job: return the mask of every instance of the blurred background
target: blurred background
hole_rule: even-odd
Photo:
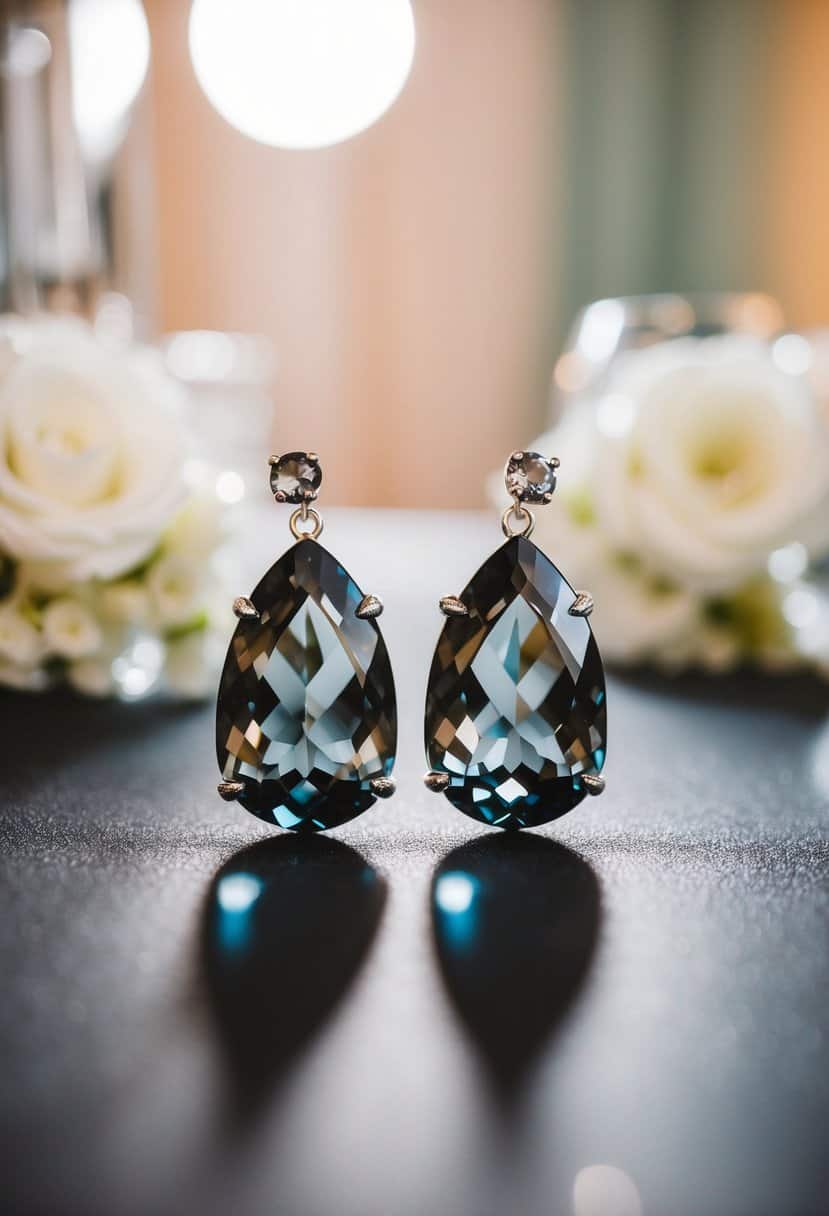
[[[5,1],[5,15],[50,31],[52,55],[42,64],[37,46],[5,52],[3,116],[4,303],[25,311],[24,246],[34,240],[52,302],[89,307],[90,292],[111,287],[129,298],[141,337],[205,330],[263,335],[269,342],[234,348],[237,373],[261,381],[272,408],[272,442],[278,449],[314,448],[326,456],[326,502],[473,507],[484,502],[484,474],[543,428],[549,417],[551,376],[576,311],[592,299],[633,293],[723,289],[770,293],[780,301],[788,325],[807,328],[829,322],[829,164],[824,149],[829,96],[829,6],[817,0],[469,0],[415,0],[416,40],[410,75],[388,111],[352,139],[320,148],[279,148],[241,134],[210,102],[193,69],[189,1],[73,0],[77,146],[58,140],[59,207],[15,219],[15,201],[36,171],[19,148],[33,147],[32,82],[48,77],[52,122],[71,120],[65,106],[54,109],[65,67],[58,0]],[[185,346],[176,353],[184,378],[208,375],[229,351]],[[264,42],[254,3],[224,6],[251,48]],[[39,224],[49,229],[50,266],[44,268]],[[225,428],[246,428],[245,414],[237,410]]]
[[[829,2],[820,0],[0,0],[0,866],[5,990],[0,1012],[0,1171],[4,1213],[68,1216],[282,1212],[342,1216],[823,1216],[827,1210],[829,753]],[[503,461],[517,447],[562,459],[558,487],[532,533],[572,586],[596,598],[590,622],[608,671],[611,730],[607,791],[544,833],[488,835],[422,785],[423,704],[444,594],[457,592],[498,544]],[[400,715],[397,799],[356,820],[339,840],[280,834],[216,795],[214,706],[238,594],[250,590],[289,542],[288,509],[269,502],[268,453],[319,452],[326,544],[364,590],[381,595]],[[469,713],[452,733],[491,740],[527,772],[556,752],[537,726],[542,708],[561,742],[576,716],[558,671],[577,667],[560,595],[544,629],[500,629],[519,579],[489,615],[485,670],[516,708],[480,737]],[[379,682],[317,634],[298,584],[289,635],[263,623],[243,738],[268,741],[254,715],[284,700],[312,762],[317,724],[354,742],[358,687]],[[349,633],[322,583],[318,605],[339,638]],[[576,676],[579,690],[595,679],[592,656]],[[284,695],[284,656],[297,671]]]

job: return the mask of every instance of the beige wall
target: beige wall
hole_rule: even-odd
[[[768,136],[770,148],[768,186],[772,200],[768,238],[772,286],[782,300],[788,321],[795,326],[829,326],[829,3],[825,0],[788,0],[776,7],[774,71],[770,82],[772,119]]]
[[[343,145],[314,152],[288,152],[262,147],[235,132],[214,112],[195,81],[186,46],[187,0],[146,0],[153,41],[153,136],[159,197],[160,321],[165,329],[212,327],[256,330],[271,335],[278,352],[274,443],[277,448],[314,447],[325,460],[327,501],[452,505],[481,502],[483,475],[536,432],[545,414],[550,367],[556,207],[554,101],[555,5],[543,0],[415,0],[417,47],[412,74],[398,102],[375,127]]]

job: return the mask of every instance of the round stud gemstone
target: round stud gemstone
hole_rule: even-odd
[[[277,502],[298,504],[316,499],[322,479],[322,470],[315,455],[302,452],[291,452],[271,459],[270,487]]]
[[[516,452],[511,455],[505,470],[505,482],[508,493],[522,502],[531,503],[539,503],[548,502],[556,486],[555,463],[536,452]]]

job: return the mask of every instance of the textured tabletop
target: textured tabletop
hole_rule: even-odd
[[[0,696],[3,997],[1,1006],[3,1212],[122,1216],[281,1213],[294,1216],[814,1216],[827,1212],[829,1097],[829,884],[829,733],[826,690],[816,683],[755,678],[610,680],[607,791],[545,829],[512,837],[481,827],[423,788],[422,719],[425,679],[440,625],[437,596],[458,590],[501,537],[497,520],[476,515],[330,512],[323,543],[387,606],[381,622],[395,668],[401,716],[397,795],[324,839],[282,835],[217,797],[212,708],[85,703],[73,697]],[[246,555],[251,583],[288,542],[283,518],[271,514]],[[477,890],[473,916],[463,900],[464,880]]]

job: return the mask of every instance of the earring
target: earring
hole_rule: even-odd
[[[428,682],[425,717],[425,743],[430,770],[424,779],[429,790],[443,793],[457,809],[486,824],[508,828],[535,827],[569,812],[588,794],[599,794],[605,786],[600,774],[606,755],[606,697],[603,664],[587,619],[594,604],[588,592],[576,593],[549,559],[529,539],[535,520],[527,504],[545,505],[552,500],[559,460],[516,450],[507,463],[504,481],[513,500],[501,519],[506,543],[488,558],[459,596],[445,596],[439,603],[446,620],[436,648]]]
[[[316,454],[294,452],[270,459],[270,485],[276,502],[298,504],[288,523],[296,543],[275,562],[248,597],[239,596],[232,605],[238,620],[218,687],[216,736],[217,756],[222,778],[217,791],[227,801],[235,800],[259,818],[292,830],[315,831],[336,827],[362,813],[378,798],[390,797],[396,786],[390,774],[395,760],[397,728],[395,690],[387,650],[376,620],[384,605],[375,595],[364,595],[342,565],[317,542],[324,524],[314,506],[323,474]]]

